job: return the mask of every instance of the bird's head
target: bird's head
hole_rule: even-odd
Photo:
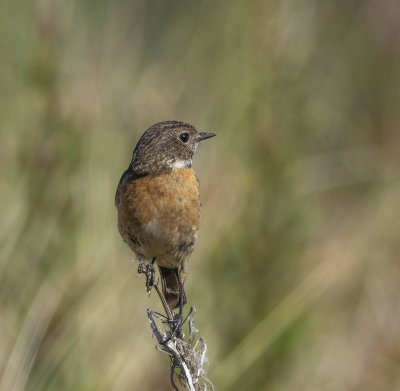
[[[134,150],[131,163],[132,169],[139,174],[146,174],[159,172],[164,170],[184,168],[190,168],[198,143],[205,139],[215,136],[213,133],[199,132],[191,125],[187,123],[176,121],[165,121],[154,124],[146,130],[139,140]]]

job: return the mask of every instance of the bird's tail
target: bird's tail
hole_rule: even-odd
[[[171,310],[177,308],[180,302],[181,289],[183,289],[183,285],[181,285],[179,277],[178,268],[172,269],[167,268],[158,266],[160,271],[162,286],[163,293],[166,300]],[[183,304],[187,303],[186,302],[186,298],[184,290],[182,293],[183,297]]]

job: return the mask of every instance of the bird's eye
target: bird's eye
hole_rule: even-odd
[[[189,135],[188,133],[184,133],[179,136],[179,137],[182,142],[187,143],[189,139]]]

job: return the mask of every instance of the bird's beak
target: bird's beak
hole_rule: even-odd
[[[216,136],[216,134],[212,133],[204,132],[200,132],[196,138],[196,141],[199,142],[205,139],[210,138]]]

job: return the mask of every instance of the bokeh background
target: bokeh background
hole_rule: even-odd
[[[218,390],[400,390],[400,5],[396,0],[351,0],[211,1],[37,0],[22,2],[3,0],[0,4],[0,214],[0,390],[116,390],[170,390],[168,357],[155,350],[145,308],[160,308],[155,296],[146,297],[143,276],[138,276],[132,253],[120,238],[116,228],[115,189],[140,134],[154,122],[171,119],[187,121],[202,130],[219,134],[200,146],[193,166],[200,180],[203,209],[199,243],[191,259],[187,285],[188,302],[197,308],[196,324],[209,346],[209,376]]]

